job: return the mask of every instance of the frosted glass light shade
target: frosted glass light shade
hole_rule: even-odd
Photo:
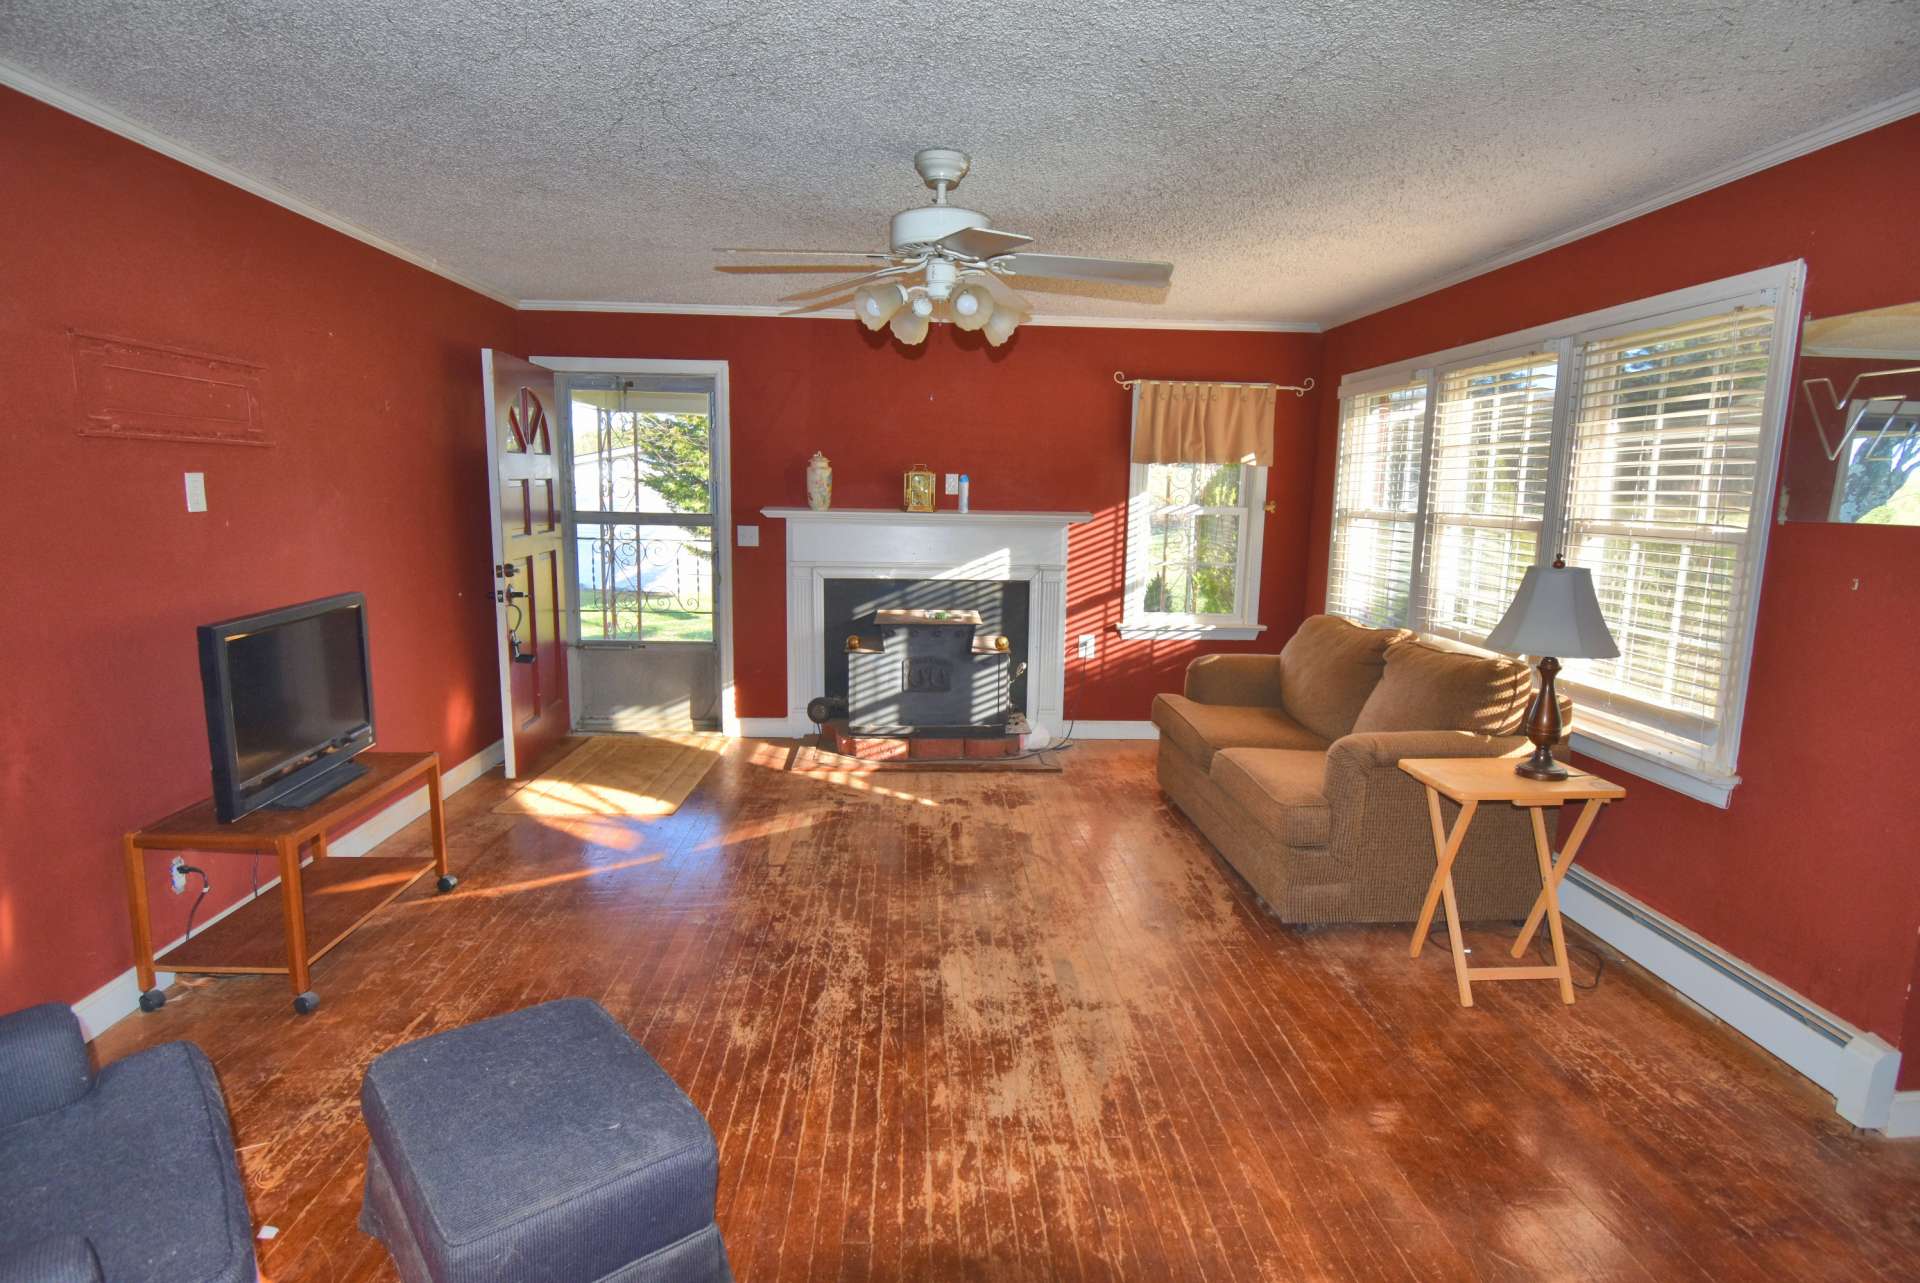
[[[882,282],[865,286],[855,292],[854,307],[857,317],[868,329],[878,331],[908,302],[904,287],[892,282]]]
[[[1527,569],[1512,604],[1486,640],[1487,648],[1507,653],[1564,658],[1614,658],[1620,653],[1606,624],[1594,589],[1590,571],[1584,568],[1536,565]]]
[[[997,347],[1005,343],[1012,335],[1018,326],[1031,318],[1009,306],[995,309],[982,328],[984,335],[990,345]]]
[[[995,313],[995,304],[990,292],[982,286],[966,284],[954,291],[949,304],[953,322],[958,328],[968,331],[977,331],[988,325]]]
[[[919,315],[913,309],[903,308],[895,312],[890,322],[890,327],[894,336],[903,343],[909,345],[916,345],[924,341],[928,334],[930,323],[927,317]]]

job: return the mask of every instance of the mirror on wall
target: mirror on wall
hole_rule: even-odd
[[[1780,520],[1879,525],[1920,525],[1920,301],[1804,322],[1799,363],[1788,422]]]

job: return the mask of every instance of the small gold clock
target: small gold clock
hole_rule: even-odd
[[[910,512],[931,512],[935,510],[935,473],[923,467],[915,467],[904,473],[903,500],[904,510]]]

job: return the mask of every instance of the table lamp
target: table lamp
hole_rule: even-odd
[[[1542,679],[1525,716],[1525,733],[1535,747],[1534,753],[1514,767],[1517,775],[1538,780],[1565,780],[1568,769],[1553,758],[1552,747],[1560,738],[1563,726],[1554,681],[1561,666],[1558,658],[1613,658],[1620,654],[1601,612],[1589,570],[1569,567],[1558,557],[1549,568],[1536,565],[1527,569],[1513,602],[1485,642],[1488,648],[1508,653],[1540,656],[1538,667]]]

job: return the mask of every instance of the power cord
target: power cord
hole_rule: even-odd
[[[181,874],[197,874],[202,882],[202,889],[192,905],[188,914],[184,939],[192,939],[194,920],[202,904],[211,890],[211,881],[206,872],[198,867],[182,863],[177,868]]]

